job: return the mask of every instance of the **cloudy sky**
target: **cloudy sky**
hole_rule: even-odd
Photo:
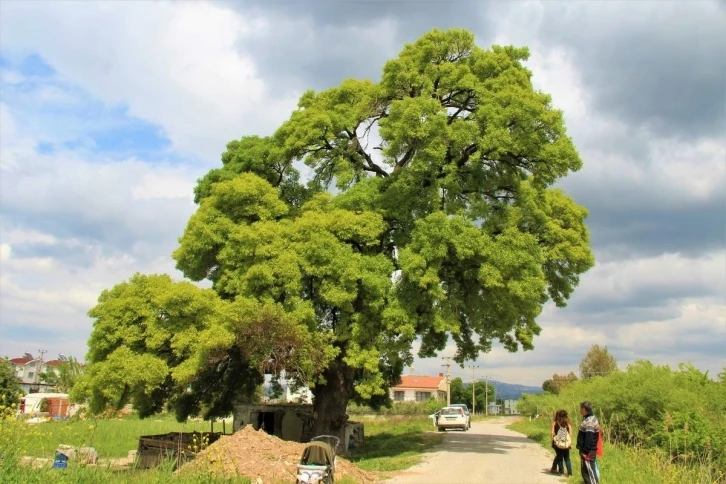
[[[722,2],[475,2],[315,0],[304,2],[82,2],[2,1],[0,10],[0,355],[18,356],[25,351],[84,356],[91,323],[86,314],[101,291],[137,272],[175,272],[170,255],[194,206],[191,193],[196,179],[219,162],[227,141],[249,134],[269,134],[287,117],[304,89],[332,87],[349,77],[378,79],[384,62],[430,28],[466,27],[475,33],[480,47],[498,43],[530,46],[535,85],[553,96],[554,104],[565,111],[569,132],[581,152],[585,167],[562,184],[588,210],[597,266],[585,275],[567,309],[546,308],[539,322],[544,328],[533,352],[511,355],[498,348],[479,359],[480,373],[506,382],[538,385],[553,373],[574,370],[591,343],[607,344],[622,366],[639,358],[670,364],[687,361],[715,373],[726,364],[726,66],[726,5]],[[438,372],[440,359],[417,361],[415,372]]]

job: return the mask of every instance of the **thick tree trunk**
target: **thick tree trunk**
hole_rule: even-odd
[[[344,440],[345,425],[348,419],[347,412],[347,405],[354,393],[354,370],[342,361],[342,356],[334,360],[324,373],[325,383],[316,385],[313,391],[313,397],[314,422],[311,436],[324,435],[333,435],[341,439],[341,445],[340,452],[343,453],[346,446]]]

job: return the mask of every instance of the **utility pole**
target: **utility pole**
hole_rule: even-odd
[[[39,364],[36,368],[36,371],[34,377],[34,383],[38,383],[39,378],[39,374],[42,370],[43,366],[44,354],[48,351],[40,349],[39,350],[38,350],[40,354],[39,360]]]
[[[447,406],[449,406],[451,402],[450,386],[451,380],[450,370],[451,362],[451,357],[442,357],[442,360],[447,361],[442,366],[446,367],[446,372],[447,394]]]
[[[475,390],[476,379],[475,376],[475,370],[479,368],[480,367],[476,365],[472,365],[468,367],[472,370],[472,415],[475,414],[476,405]]]
[[[485,384],[485,402],[486,410],[485,414],[488,415],[488,395],[489,391],[488,380],[490,377],[485,375],[483,378],[484,378]]]

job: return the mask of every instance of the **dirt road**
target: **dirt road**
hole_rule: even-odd
[[[553,455],[537,443],[516,432],[510,430],[505,427],[514,420],[511,416],[474,424],[468,432],[454,430],[448,431],[442,445],[435,448],[426,455],[422,463],[403,472],[385,483],[390,484],[554,484],[562,481],[558,476],[550,475],[546,471],[551,466]]]

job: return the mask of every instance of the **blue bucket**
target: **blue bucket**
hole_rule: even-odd
[[[65,454],[58,452],[56,452],[53,464],[53,468],[61,469],[65,469],[67,468],[68,458]]]

